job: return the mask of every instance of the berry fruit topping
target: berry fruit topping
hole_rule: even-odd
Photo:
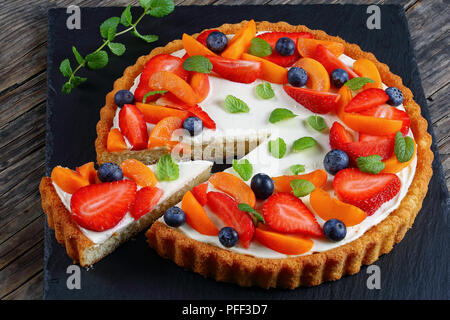
[[[337,94],[329,92],[323,92],[315,90],[304,88],[299,88],[291,86],[283,86],[286,93],[303,106],[315,113],[324,114],[329,112],[335,109],[340,96]]]
[[[242,180],[236,176],[230,173],[224,172],[219,172],[212,174],[208,181],[216,188],[228,194],[234,198],[238,203],[245,203],[254,208],[256,200],[255,195],[252,189]]]
[[[207,30],[201,33],[196,39],[199,42],[205,46],[207,45],[207,39],[210,33],[211,34],[213,32],[218,32],[218,30],[214,29],[210,30]]]
[[[353,138],[349,131],[347,131],[343,125],[336,121],[337,122],[334,122],[330,130],[329,138],[330,140],[330,145],[332,149],[338,149],[343,150],[345,146],[345,144],[352,142],[353,142]]]
[[[408,134],[410,126],[410,120],[409,116],[406,112],[393,107],[386,104],[381,105],[370,109],[365,110],[359,113],[362,115],[370,116],[378,118],[394,120],[398,120],[402,121],[402,126],[400,130],[405,136]]]
[[[337,242],[342,240],[345,238],[347,231],[345,224],[341,221],[337,219],[331,219],[327,221],[326,221],[324,225],[323,226],[323,230],[324,234],[329,240]]]
[[[401,90],[395,87],[390,87],[385,90],[385,91],[389,98],[390,99],[386,102],[389,104],[393,106],[398,106],[402,104],[403,102],[403,94]]]
[[[327,71],[322,64],[315,60],[311,58],[301,58],[292,66],[301,68],[305,70],[308,76],[306,84],[307,88],[319,91],[327,92],[330,88],[330,77]]]
[[[133,218],[137,220],[144,215],[152,211],[158,203],[161,198],[163,194],[162,190],[156,187],[144,187],[137,191],[135,199],[133,204],[130,209],[130,213]]]
[[[385,103],[389,98],[387,94],[382,89],[376,88],[370,88],[360,92],[349,102],[345,108],[345,112],[360,112],[380,105]]]
[[[318,44],[313,58],[322,64],[330,75],[335,69],[344,69],[348,74],[350,79],[358,77],[358,74],[348,67],[340,60],[326,47],[324,45]]]
[[[190,135],[193,136],[200,134],[203,129],[203,124],[202,120],[197,117],[189,117],[183,121],[183,128],[189,131]]]
[[[145,122],[144,116],[140,110],[134,105],[127,104],[119,111],[119,125],[121,132],[128,140],[133,147],[132,150],[141,150],[147,148],[148,139],[148,135],[147,126]]]
[[[239,235],[236,230],[232,227],[223,227],[219,232],[218,237],[221,244],[226,247],[232,247],[236,245],[238,243],[239,239]]]
[[[290,68],[287,75],[288,79],[288,81],[292,86],[296,87],[300,87],[305,86],[308,80],[308,76],[306,71],[302,68],[298,67],[294,67]]]
[[[216,53],[221,53],[226,48],[228,44],[228,40],[224,33],[223,33],[219,31],[213,31],[207,36],[206,43],[207,47],[212,51]]]
[[[253,191],[257,199],[264,200],[271,196],[273,194],[274,190],[274,181],[267,175],[262,173],[258,173],[252,178],[251,183],[251,188]]]
[[[213,71],[218,74],[225,79],[236,82],[247,83],[251,83],[255,81],[261,74],[262,70],[262,66],[261,62],[257,61],[252,61],[231,59],[215,56],[208,56],[207,58],[210,60],[213,66]]]
[[[109,182],[118,181],[123,179],[123,172],[120,166],[114,163],[104,163],[99,166],[98,173],[98,178],[103,182]]]
[[[203,183],[199,185],[198,185],[191,190],[191,191],[198,202],[203,206],[207,203],[207,195],[208,183]]]
[[[126,90],[121,90],[117,91],[114,97],[114,100],[116,104],[119,108],[123,107],[123,105],[128,104],[133,104],[134,102],[134,96],[130,91]]]
[[[275,46],[275,49],[280,55],[285,56],[289,56],[293,55],[296,49],[296,45],[293,40],[287,37],[283,37],[279,39],[278,39]]]
[[[340,88],[349,80],[349,76],[347,72],[347,71],[337,68],[339,69],[335,69],[331,74],[331,80],[333,84],[336,88]]]
[[[166,210],[163,217],[166,224],[171,227],[179,227],[183,225],[186,221],[186,217],[185,213],[181,208],[177,207],[174,206]]]
[[[324,162],[324,167],[327,172],[333,175],[334,175],[341,170],[347,168],[349,165],[349,158],[347,154],[343,151],[338,149],[335,149],[330,151],[325,155]]]
[[[214,120],[210,118],[210,116],[198,105],[196,105],[192,107],[187,110],[194,115],[196,117],[202,120],[203,126],[210,129],[216,129],[216,124]]]

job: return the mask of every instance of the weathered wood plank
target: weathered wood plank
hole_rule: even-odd
[[[3,298],[3,300],[37,300],[42,299],[43,289],[43,285],[44,275],[42,270],[22,285]]]

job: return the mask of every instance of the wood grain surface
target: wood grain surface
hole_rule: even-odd
[[[0,20],[2,24],[0,59],[0,238],[0,299],[41,299],[43,284],[43,231],[45,221],[40,203],[38,184],[45,171],[45,129],[47,33],[47,9],[55,7],[66,7],[72,4],[82,6],[127,6],[130,2],[137,5],[138,1],[114,0],[62,0],[54,1],[34,0],[26,1],[8,0],[3,2],[0,11]],[[450,109],[447,104],[450,99],[449,81],[450,77],[449,23],[447,19],[450,15],[449,4],[447,0],[383,0],[374,1],[360,0],[351,1],[337,0],[329,1],[313,0],[297,1],[281,0],[250,0],[246,1],[228,0],[177,0],[176,5],[263,4],[317,4],[321,3],[384,4],[401,4],[405,9],[424,90],[427,97],[437,144],[445,172],[447,187],[450,186],[450,141],[449,137],[450,121]]]

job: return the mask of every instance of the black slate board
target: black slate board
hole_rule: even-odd
[[[85,53],[97,47],[100,42],[98,27],[100,22],[113,15],[119,16],[123,8],[81,8],[81,30],[67,30],[65,9],[53,9],[49,11],[48,56],[47,153],[47,174],[57,164],[73,167],[95,159],[94,141],[96,137],[95,126],[99,118],[99,110],[104,104],[105,95],[112,89],[113,79],[120,77],[127,66],[134,64],[137,58],[153,49],[181,36],[183,32],[190,34],[226,23],[235,23],[245,19],[266,20],[274,22],[286,21],[292,24],[303,24],[313,29],[321,29],[332,35],[339,35],[347,41],[359,44],[363,50],[373,52],[379,60],[388,64],[393,72],[401,76],[404,82],[413,92],[422,109],[423,116],[431,123],[403,9],[398,6],[381,6],[382,30],[367,30],[366,25],[366,6],[346,5],[312,5],[284,6],[199,6],[179,7],[169,16],[161,20],[147,18],[138,26],[142,34],[156,33],[161,37],[157,43],[147,44],[127,34],[119,40],[127,45],[127,52],[121,58],[111,57],[109,66],[96,72],[82,71],[90,80],[67,96],[60,93],[63,80],[58,69],[62,59],[72,56],[71,47],[74,43],[80,52]],[[56,242],[53,232],[46,224],[45,235],[45,275],[44,298],[49,299],[448,299],[448,194],[436,144],[432,144],[435,158],[433,164],[434,174],[429,186],[429,191],[413,227],[390,254],[382,256],[375,264],[381,268],[381,289],[368,290],[366,283],[369,275],[365,267],[356,275],[346,277],[336,282],[323,284],[313,288],[299,288],[293,291],[276,289],[267,291],[257,288],[242,288],[232,284],[219,283],[190,272],[183,271],[171,261],[160,258],[146,243],[143,234],[123,246],[88,270],[81,269],[81,290],[68,290],[66,284],[68,275],[65,270],[73,263],[67,256],[63,247]],[[132,9],[136,16],[139,9]],[[216,166],[215,170],[224,169]]]

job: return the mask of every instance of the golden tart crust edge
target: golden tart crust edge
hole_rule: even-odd
[[[372,53],[362,51],[358,45],[345,42],[342,38],[329,35],[320,30],[311,30],[304,26],[294,26],[284,22],[273,23],[265,22],[257,22],[257,30],[266,31],[309,32],[317,39],[336,41],[344,44],[346,55],[354,59],[365,58],[374,62],[379,70],[382,80],[386,85],[398,87],[404,94],[404,106],[411,119],[411,126],[417,146],[417,165],[414,178],[399,207],[380,223],[374,226],[357,239],[340,247],[327,251],[303,256],[280,259],[269,259],[240,254],[191,239],[176,229],[171,228],[160,222],[155,222],[146,234],[149,245],[157,251],[160,256],[173,260],[179,266],[219,281],[236,283],[241,286],[259,286],[263,288],[277,287],[293,289],[299,286],[315,286],[327,281],[339,280],[344,275],[357,273],[363,265],[373,264],[382,254],[390,252],[395,244],[400,242],[411,227],[426,195],[432,174],[433,154],[430,149],[432,140],[427,131],[428,123],[421,115],[421,109],[413,99],[412,91],[404,86],[400,77],[391,73],[388,66],[378,61]],[[96,148],[100,162],[106,150],[106,137],[115,114],[114,95],[117,90],[131,87],[135,78],[140,73],[147,60],[159,53],[171,53],[182,48],[181,40],[176,40],[163,47],[154,49],[149,55],[140,57],[135,65],[126,69],[123,77],[114,82],[114,90],[107,95],[106,104],[101,111],[101,119],[97,126],[98,137],[96,143]],[[247,21],[236,24],[225,24],[217,29],[227,34],[236,33]]]

